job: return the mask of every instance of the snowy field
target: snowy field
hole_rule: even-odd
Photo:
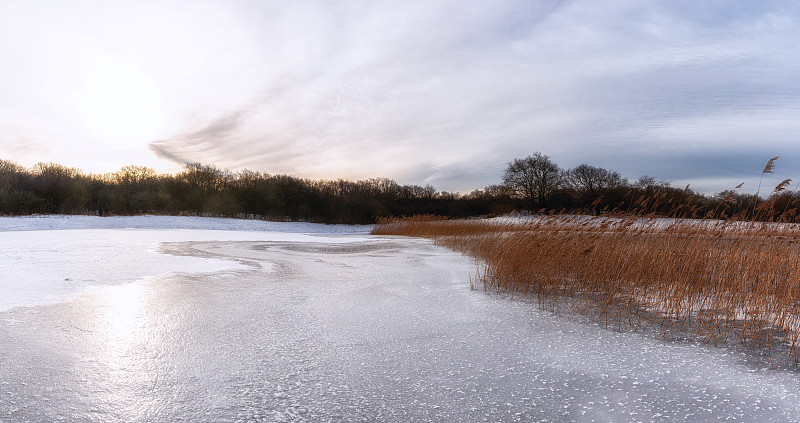
[[[766,357],[735,346],[720,348],[692,342],[666,341],[652,335],[610,331],[595,324],[538,310],[533,303],[469,290],[469,278],[476,268],[471,259],[419,239],[369,236],[369,227],[338,226],[204,218],[147,216],[114,218],[49,216],[0,219],[0,422],[102,422],[410,421],[662,422],[687,421],[800,422],[800,371],[784,366],[771,371]]]

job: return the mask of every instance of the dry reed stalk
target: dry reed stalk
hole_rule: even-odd
[[[436,243],[472,255],[486,265],[477,278],[488,292],[507,292],[535,297],[541,307],[556,310],[566,305],[569,309],[619,327],[661,326],[665,336],[670,333],[688,333],[692,337],[716,344],[733,340],[772,352],[771,342],[778,334],[784,339],[796,363],[800,317],[800,226],[788,224],[630,217],[590,217],[571,215],[549,215],[522,221],[484,220],[447,220],[425,217],[385,220],[376,225],[373,234],[419,236],[434,239]]]

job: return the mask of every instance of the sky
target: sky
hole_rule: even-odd
[[[800,5],[797,1],[493,0],[256,1],[252,0],[24,1],[0,0],[0,157],[26,166],[50,161],[100,174],[132,163],[162,172],[178,172],[184,163],[202,162],[233,170],[247,169],[310,178],[337,179],[392,178],[403,184],[430,184],[441,190],[465,192],[499,183],[509,161],[540,151],[564,169],[584,163],[614,170],[633,180],[645,174],[709,194],[744,184],[744,192],[754,192],[768,158],[781,156],[765,185],[800,176]]]

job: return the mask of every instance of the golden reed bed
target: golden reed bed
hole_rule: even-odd
[[[797,367],[798,361],[797,347],[800,321],[800,226],[794,224],[631,217],[592,217],[572,215],[552,215],[518,219],[450,220],[427,216],[383,220],[376,225],[372,234],[413,236],[431,238],[438,244],[463,252],[478,259],[484,266],[478,277],[478,284],[488,291],[501,291],[533,296],[542,307],[557,308],[565,307],[619,327],[639,328],[643,326],[658,327],[666,333],[687,333],[692,337],[715,343],[735,341],[761,349],[772,355],[774,343],[779,342]]]

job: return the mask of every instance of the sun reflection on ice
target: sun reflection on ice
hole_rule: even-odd
[[[102,330],[106,336],[107,347],[112,356],[118,358],[124,356],[127,352],[140,337],[145,318],[143,314],[146,298],[147,288],[141,283],[131,283],[125,285],[110,287],[104,290],[102,298],[105,308],[101,316]]]
[[[152,298],[152,290],[146,282],[141,281],[122,285],[104,287],[95,298],[100,308],[97,318],[97,336],[100,358],[97,376],[105,388],[90,393],[100,409],[106,410],[121,421],[148,421],[152,420],[148,414],[153,411],[155,397],[140,394],[154,390],[159,380],[159,369],[152,359],[153,340],[149,336],[152,330],[148,311]]]

